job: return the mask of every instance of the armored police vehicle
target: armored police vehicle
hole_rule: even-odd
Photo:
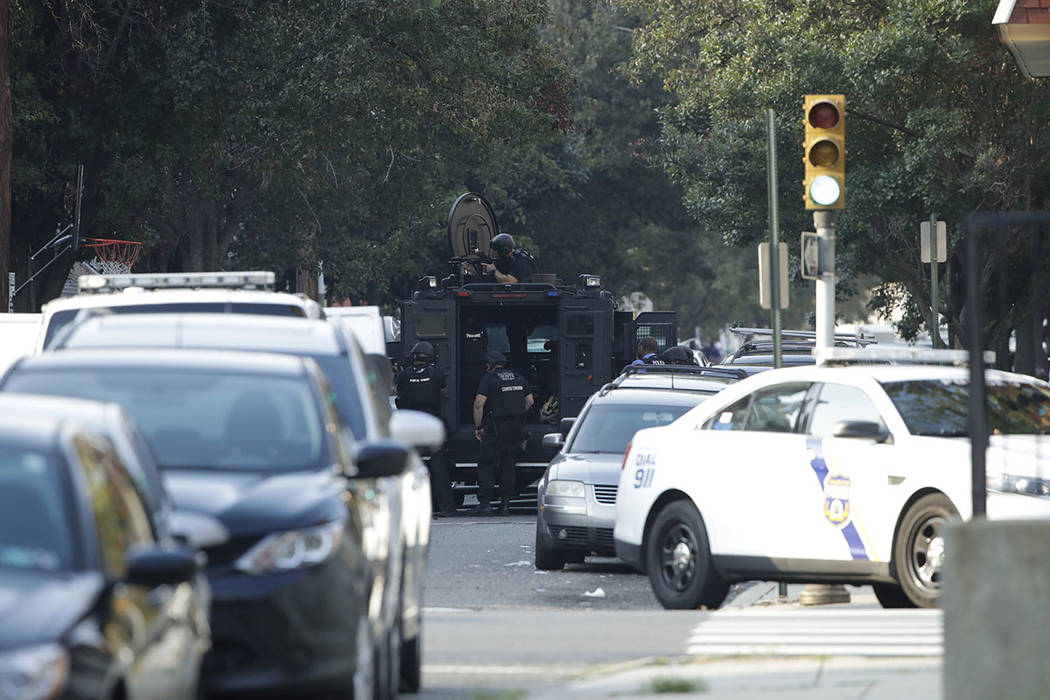
[[[576,417],[590,395],[620,373],[634,358],[639,337],[654,336],[662,349],[678,344],[674,312],[621,313],[611,292],[602,288],[598,275],[582,274],[568,284],[549,273],[535,272],[516,282],[498,282],[491,273],[492,239],[499,234],[497,219],[488,203],[480,194],[466,193],[457,199],[449,215],[448,234],[453,256],[450,260],[451,274],[444,278],[424,276],[410,299],[401,302],[401,346],[405,352],[421,340],[433,344],[436,363],[446,374],[449,392],[440,415],[448,429],[453,481],[475,485],[479,442],[475,439],[472,409],[477,387],[485,371],[484,358],[488,350],[504,353],[510,366],[525,378],[536,402],[524,419],[522,447],[518,460],[518,488],[524,488],[541,477],[552,454],[542,446],[542,435],[561,430],[561,418]],[[531,259],[523,250],[513,254]]]

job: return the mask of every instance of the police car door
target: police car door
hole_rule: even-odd
[[[712,533],[717,542],[718,553],[764,559],[794,556],[798,552],[797,541],[805,535],[805,529],[795,516],[795,502],[803,496],[808,485],[806,470],[806,438],[795,430],[810,386],[809,382],[791,382],[764,387],[727,408],[703,425],[705,430],[729,430],[725,438],[713,436],[707,443],[723,453],[711,456],[726,472],[716,478],[720,492],[729,489],[734,493],[720,493],[701,509],[712,511],[704,517],[718,533]]]
[[[846,422],[860,421],[877,424],[886,430],[884,418],[869,394],[860,387],[843,383],[823,383],[814,387],[814,400],[806,422],[806,438],[812,472],[810,486],[801,507],[807,512],[799,514],[806,520],[808,536],[802,544],[805,558],[860,564],[864,562],[888,561],[896,511],[891,503],[893,488],[901,482],[889,479],[891,470],[899,470],[898,458],[891,441],[860,437],[836,437]]]

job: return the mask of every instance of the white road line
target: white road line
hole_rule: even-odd
[[[845,609],[782,609],[772,610],[729,610],[712,613],[693,629],[686,642],[686,654],[693,655],[758,654],[766,655],[902,656],[943,656],[943,619],[940,610],[912,610],[894,611]]]

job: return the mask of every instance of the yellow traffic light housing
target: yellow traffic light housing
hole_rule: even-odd
[[[805,177],[804,181],[806,210],[844,209],[845,189],[845,131],[844,127],[845,99],[841,94],[825,95],[804,95],[804,121],[805,127],[804,150]]]

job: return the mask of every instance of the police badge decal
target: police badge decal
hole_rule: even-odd
[[[824,483],[824,515],[831,524],[839,528],[844,527],[850,520],[851,515],[850,508],[850,477],[839,474],[832,474],[827,477]]]

